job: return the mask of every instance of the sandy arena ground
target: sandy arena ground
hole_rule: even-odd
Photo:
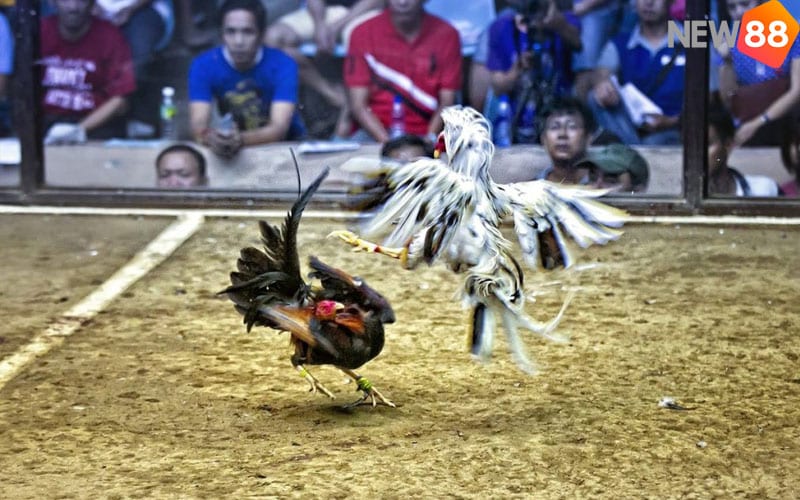
[[[53,350],[35,359],[0,390],[0,498],[546,498],[800,498],[800,307],[800,228],[630,225],[618,243],[577,252],[578,270],[527,274],[528,312],[542,322],[556,313],[568,289],[577,291],[559,330],[572,340],[558,345],[531,335],[524,338],[541,371],[535,378],[524,375],[510,362],[501,336],[491,364],[474,363],[465,350],[465,313],[453,298],[460,281],[439,266],[410,273],[378,255],[353,254],[324,235],[344,223],[306,219],[301,226],[302,261],[311,253],[366,279],[392,301],[399,322],[388,326],[384,353],[360,370],[400,407],[338,409],[358,396],[337,370],[323,366],[311,370],[339,395],[336,401],[308,393],[306,383],[290,367],[287,335],[260,328],[248,335],[228,301],[214,294],[226,285],[240,247],[258,242],[253,219],[212,219],[171,256]],[[13,354],[101,283],[171,222],[168,218],[8,215],[0,217],[0,304],[0,358]],[[682,412],[658,407],[666,395],[690,409]]]

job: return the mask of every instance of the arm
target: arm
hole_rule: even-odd
[[[511,92],[525,65],[522,57],[518,57],[514,62],[509,70],[505,71],[491,71],[490,75],[492,88],[497,95],[507,94]]]
[[[241,132],[241,146],[248,146],[276,142],[284,140],[290,127],[295,110],[295,104],[290,102],[273,101],[270,106],[270,116],[267,125],[256,129]]]
[[[351,109],[351,113],[353,117],[364,130],[370,134],[376,141],[381,143],[386,142],[389,138],[388,133],[381,122],[371,111],[368,106],[368,100],[369,92],[368,87],[349,87],[347,91]]]
[[[719,76],[719,93],[724,105],[730,109],[732,96],[738,88],[737,78],[731,56],[730,49],[726,44],[722,43],[717,49],[717,53],[721,59],[721,63],[718,68]]]
[[[197,143],[205,144],[204,135],[209,126],[211,115],[211,102],[195,101],[191,101],[189,107],[189,120],[191,132],[194,139]]]
[[[767,123],[785,116],[800,102],[800,58],[796,58],[791,60],[790,73],[790,88],[782,95],[775,100],[770,105],[761,116],[756,117],[740,126],[736,133],[734,141],[736,145],[741,145],[748,141],[759,129]]]
[[[573,13],[578,16],[582,16],[591,11],[595,9],[608,3],[611,0],[584,0],[573,7]]]
[[[124,113],[127,109],[127,99],[123,96],[114,96],[81,120],[79,124],[82,128],[88,132],[105,124],[111,119]]]
[[[189,119],[191,132],[193,137],[196,142],[209,148],[213,154],[226,158],[232,158],[241,147],[241,135],[236,132],[226,135],[220,134],[217,130],[210,128],[210,124],[212,111],[210,102],[202,101],[191,101],[189,107]]]
[[[372,10],[383,8],[385,5],[385,0],[360,0],[350,7],[347,14],[335,22],[331,23],[330,27],[334,32],[338,36],[342,31],[351,21]],[[312,2],[309,0],[309,4]]]
[[[455,104],[456,98],[456,90],[441,89],[439,93],[438,100],[439,104],[437,109],[430,120],[427,132],[428,136],[434,136],[442,130],[443,124],[441,116],[441,112],[443,108]]]
[[[580,27],[573,24],[568,21],[564,14],[558,11],[554,0],[551,0],[548,9],[546,16],[542,19],[542,26],[546,29],[559,35],[564,41],[568,47],[575,51],[582,50],[582,43],[580,35]]]
[[[592,84],[592,93],[597,103],[604,107],[613,107],[619,104],[620,97],[611,81],[611,76],[616,75],[619,68],[619,55],[616,48],[612,42],[607,42],[602,52],[595,70],[593,70],[591,78]]]
[[[329,54],[335,46],[336,32],[329,26],[325,23],[326,12],[326,4],[324,0],[308,0],[306,7],[312,20],[314,29],[314,41],[318,49]]]

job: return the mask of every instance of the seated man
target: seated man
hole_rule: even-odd
[[[297,92],[297,65],[291,58],[277,49],[266,47],[262,43],[266,20],[266,12],[259,0],[226,0],[220,8],[220,21],[223,44],[198,55],[192,63],[188,78],[190,127],[196,140],[210,148],[214,154],[226,158],[234,157],[242,147],[295,139],[303,135],[303,127],[296,112]],[[220,116],[230,114],[234,123],[230,130],[211,128],[212,102],[215,98]]]
[[[344,70],[344,78],[348,93],[352,116],[362,130],[354,138],[382,142],[388,141],[393,104],[396,96],[403,100],[404,132],[433,138],[442,128],[440,109],[455,103],[456,94],[461,88],[461,46],[458,32],[444,20],[426,13],[423,7],[424,0],[388,0],[388,7],[383,12],[359,25],[352,33]]]
[[[800,38],[796,38],[784,62],[777,68],[772,68],[742,53],[734,46],[729,48],[724,43],[717,47],[716,57],[711,60],[717,64],[720,95],[723,101],[734,116],[737,127],[735,138],[735,145],[775,146],[780,144],[785,129],[790,126],[800,102]],[[762,2],[756,0],[741,0],[724,2],[732,21],[740,21],[746,11],[757,6]]]
[[[390,159],[405,163],[423,157],[433,158],[433,147],[430,143],[418,136],[414,135],[402,135],[384,143],[380,153],[381,157]]]
[[[207,185],[206,162],[205,157],[195,148],[186,144],[174,144],[162,150],[157,157],[155,163],[157,178],[157,187],[162,188],[176,188],[181,189],[185,188],[200,187]]]
[[[616,194],[629,194],[642,192],[646,190],[649,177],[649,168],[646,160],[634,148],[617,143],[605,146],[596,150],[589,151],[586,157],[578,162],[576,166],[589,166],[589,177],[592,185],[597,188],[610,189]]]
[[[683,100],[684,73],[686,58],[679,43],[669,49],[667,31],[670,5],[673,0],[636,0],[636,9],[639,20],[631,33],[621,33],[606,44],[594,76],[595,82],[588,101],[600,125],[627,144],[680,145],[680,117]],[[623,101],[617,84],[622,85],[630,83],[660,109],[662,113],[651,113],[634,122]]]
[[[334,135],[343,137],[350,131],[345,92],[340,83],[333,83],[325,78],[312,60],[299,51],[299,46],[305,42],[312,41],[316,44],[317,56],[333,54],[338,41],[347,46],[350,31],[371,12],[383,7],[385,0],[308,0],[305,6],[280,18],[267,29],[266,40],[267,45],[281,49],[292,57],[298,64],[301,83],[317,92],[331,105],[341,109],[340,117]]]
[[[94,0],[52,0],[57,14],[43,18],[41,25],[41,38],[43,103],[47,133],[45,140],[47,144],[85,142],[87,138],[100,139],[125,136],[125,123],[122,117],[127,108],[127,97],[136,89],[130,50],[121,32],[114,25],[91,16]]]
[[[524,0],[517,14],[499,16],[489,28],[489,50],[486,66],[490,73],[492,90],[496,96],[508,95],[514,113],[512,123],[514,143],[537,143],[536,124],[536,111],[543,109],[552,98],[570,93],[573,84],[572,63],[572,51],[581,49],[580,25],[577,17],[568,12],[558,11],[555,0],[543,2]]]
[[[583,103],[575,98],[570,97],[556,98],[542,113],[542,128],[540,134],[540,141],[551,160],[552,165],[541,173],[537,178],[557,183],[576,184],[586,185],[590,183],[588,165],[579,165],[578,161],[586,156],[594,127],[594,123],[591,113]]]
[[[708,187],[709,195],[716,196],[761,197],[772,197],[780,195],[780,191],[776,181],[766,176],[760,175],[745,175],[728,165],[729,154],[734,145],[735,128],[732,117],[723,107],[710,108],[708,115]]]
[[[0,14],[0,137],[5,137],[11,133],[10,113],[8,103],[9,76],[13,74],[14,39],[8,21],[1,11]]]

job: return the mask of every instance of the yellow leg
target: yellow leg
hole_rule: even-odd
[[[356,381],[358,387],[364,394],[362,398],[351,404],[347,405],[347,407],[354,407],[363,403],[368,399],[370,399],[373,407],[379,402],[391,407],[396,408],[396,405],[391,401],[384,397],[372,384],[369,380],[353,371],[348,369],[339,367],[339,369]]]
[[[375,243],[364,240],[359,237],[354,233],[344,230],[338,230],[330,233],[327,237],[337,237],[346,243],[354,247],[353,251],[360,251],[383,254],[392,258],[399,259],[405,265],[407,260],[408,252],[407,247],[396,247],[398,248],[383,247]]]
[[[335,399],[335,395],[325,387],[309,372],[301,365],[296,365],[295,368],[297,369],[301,376],[305,378],[309,383],[311,387],[309,392],[315,393],[319,391],[333,399]]]

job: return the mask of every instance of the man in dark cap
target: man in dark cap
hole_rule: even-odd
[[[649,168],[646,160],[634,149],[623,144],[615,143],[596,149],[590,150],[585,157],[576,163],[575,168],[588,167],[591,184],[599,188],[613,188],[620,193],[631,193],[642,192],[646,190],[649,177]]]

